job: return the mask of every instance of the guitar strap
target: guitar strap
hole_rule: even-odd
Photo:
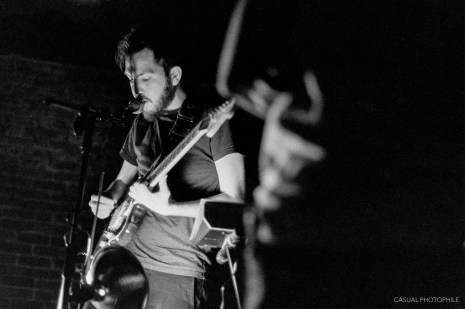
[[[197,124],[197,119],[199,112],[199,107],[192,102],[185,102],[181,107],[178,112],[177,117],[173,126],[169,133],[169,136],[171,140],[177,143],[181,141]]]

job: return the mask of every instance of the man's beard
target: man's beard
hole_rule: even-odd
[[[147,111],[143,108],[143,117],[148,121],[152,122],[156,120],[161,114],[169,105],[173,100],[176,92],[177,86],[174,86],[170,78],[166,78],[166,84],[160,97],[154,105],[153,109]]]

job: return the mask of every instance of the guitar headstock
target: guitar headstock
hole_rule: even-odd
[[[226,120],[230,119],[233,117],[235,110],[235,98],[225,102],[218,107],[213,110],[209,115],[209,123],[206,129],[207,131],[206,136],[210,138],[213,137]]]

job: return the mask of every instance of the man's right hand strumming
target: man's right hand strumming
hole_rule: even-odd
[[[101,195],[100,200],[100,205],[98,211],[97,217],[100,219],[104,219],[108,217],[112,211],[116,206],[118,202],[127,192],[128,186],[125,182],[120,179],[117,179],[109,185],[108,189],[103,192],[106,196]],[[137,167],[134,168],[125,162],[120,172],[120,176],[124,178],[128,182],[132,179],[137,171]],[[97,208],[98,200],[98,195],[92,195],[89,204],[95,216]]]
[[[100,201],[99,200],[99,196],[97,195],[92,195],[90,200],[89,205],[92,211],[99,219],[103,219],[107,218],[115,207],[116,205],[116,201],[107,197],[103,196],[100,197]],[[98,213],[96,214],[98,202],[100,202],[98,209]]]

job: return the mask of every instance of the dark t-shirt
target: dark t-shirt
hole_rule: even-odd
[[[204,264],[208,259],[204,253],[197,247],[190,246],[188,242],[194,219],[185,217],[165,217],[149,211],[143,221],[133,241],[128,247],[139,259],[145,268],[173,274],[203,278],[205,269]],[[232,139],[229,125],[227,121],[211,139],[204,136],[186,154],[169,173],[167,180],[172,199],[179,202],[184,201],[196,200],[221,193],[215,163],[216,161],[229,154],[236,152]],[[139,175],[144,175],[152,163],[159,164],[167,156],[176,145],[168,136],[176,118],[176,111],[152,123],[148,122],[140,115],[136,118],[123,146],[120,153],[124,160],[138,167]]]

